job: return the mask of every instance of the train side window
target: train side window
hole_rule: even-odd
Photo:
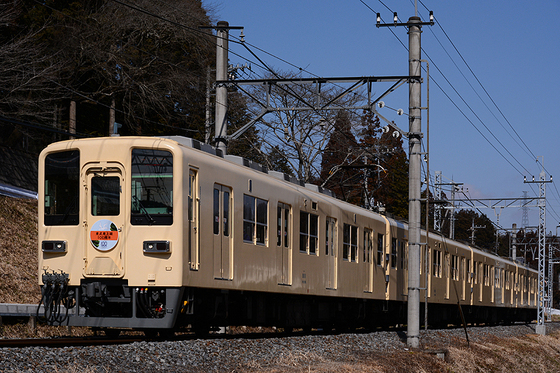
[[[371,261],[373,258],[373,249],[372,234],[372,230],[366,228],[365,230],[364,228],[364,237],[363,258],[363,262],[367,263],[371,263]]]
[[[220,190],[216,189],[214,189],[213,208],[213,233],[215,234],[219,234],[220,232],[220,199],[219,201]]]
[[[358,253],[357,246],[357,227],[352,225],[344,224],[343,229],[343,260],[353,262],[357,262],[358,256],[357,251]]]
[[[268,201],[255,197],[244,195],[243,224],[243,238],[245,242],[252,242],[256,244],[266,245],[268,221]]]
[[[53,153],[46,156],[44,164],[44,224],[48,226],[65,225],[79,225],[79,192],[80,170],[80,154],[78,150],[68,151]]]
[[[310,255],[317,255],[318,241],[318,215],[313,214],[302,211],[300,211],[300,252],[306,253]]]
[[[407,268],[406,252],[405,247],[406,246],[404,241],[400,241],[400,269],[406,270]],[[426,249],[426,248],[424,245],[424,253]],[[424,261],[424,257],[425,257],[423,254],[422,258]],[[421,265],[421,269],[422,271],[422,267]]]
[[[131,224],[136,225],[171,225],[173,222],[173,157],[171,152],[162,150],[152,149],[132,149],[131,176],[132,181],[131,202]],[[189,212],[192,207],[192,203],[189,203]]]
[[[290,206],[283,203],[278,203],[277,210],[277,246],[282,246],[288,249],[289,231],[289,222]]]
[[[395,269],[397,268],[397,247],[398,243],[397,238],[392,238],[391,253],[391,267]]]
[[[472,266],[473,271],[472,276],[474,281],[473,281],[475,285],[478,284],[478,263],[475,261],[473,261],[473,268]]]
[[[484,264],[483,267],[483,278],[484,286],[488,286],[490,285],[489,274],[489,266],[486,264]]]
[[[231,215],[230,207],[231,201],[231,195],[230,188],[217,184],[214,185],[213,200],[213,232],[216,236],[222,234],[225,238],[230,236]]]
[[[451,277],[454,281],[458,281],[459,279],[459,257],[455,255],[452,255],[451,262]]]
[[[436,277],[441,278],[442,276],[442,262],[441,264],[442,258],[442,252],[438,250],[434,250],[433,253],[433,276]]]
[[[380,233],[378,233],[377,240],[377,265],[379,266],[383,266],[384,258],[384,235]]]

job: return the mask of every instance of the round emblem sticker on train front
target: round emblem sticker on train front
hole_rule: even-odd
[[[102,219],[93,224],[90,231],[90,240],[93,246],[97,249],[101,251],[108,251],[115,247],[118,241],[119,235],[118,230],[115,224],[111,221],[106,219]]]

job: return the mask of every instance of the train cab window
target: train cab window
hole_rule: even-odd
[[[318,255],[318,215],[313,214],[302,211],[300,211],[300,252],[306,253],[310,255]]]
[[[358,234],[357,233],[357,227],[349,224],[344,224],[343,229],[343,260],[353,262],[358,262],[357,238]]]
[[[91,216],[116,216],[120,214],[120,195],[121,189],[119,177],[102,177],[96,176],[91,179]]]
[[[132,152],[131,176],[132,180],[131,204],[132,208],[131,215],[131,223],[134,225],[171,225],[173,222],[173,159],[172,155],[169,151],[150,149],[133,149]]]
[[[44,222],[46,226],[63,225],[79,225],[79,189],[80,167],[80,155],[78,150],[74,150],[48,154],[45,159],[44,168]]]
[[[243,222],[243,238],[245,242],[252,242],[256,244],[266,245],[268,220],[267,218],[268,214],[268,201],[248,195],[244,195]]]

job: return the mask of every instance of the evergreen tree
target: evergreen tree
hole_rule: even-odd
[[[390,128],[385,134],[381,129],[379,120],[370,113],[366,112],[362,118],[362,129],[361,149],[365,152],[368,166],[367,193],[375,203],[380,203],[384,205],[387,213],[404,219],[408,218],[408,159],[403,149],[402,138],[393,136],[396,128]]]
[[[478,213],[472,210],[461,210],[455,214],[455,239],[462,240],[471,244],[472,226],[484,227],[482,228],[475,229],[474,236],[475,234],[475,240],[474,242],[475,246],[483,248],[494,252],[496,241],[496,230],[491,220],[486,215]]]
[[[358,145],[354,135],[351,130],[352,128],[348,113],[344,111],[339,111],[336,117],[333,130],[330,135],[328,142],[322,156],[320,178],[322,185],[333,192],[338,198],[354,204],[361,204],[362,200],[362,190],[363,176],[355,166],[362,166],[358,151]]]

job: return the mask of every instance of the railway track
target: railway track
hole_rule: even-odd
[[[120,344],[128,344],[136,342],[146,341],[146,338],[136,337],[122,337],[118,338],[96,337],[63,337],[61,338],[36,338],[14,339],[0,339],[0,348],[13,348],[36,347],[58,347],[81,346],[117,345]]]
[[[80,346],[100,346],[123,345],[139,342],[161,342],[166,341],[171,342],[186,341],[199,339],[204,340],[213,340],[226,339],[230,340],[273,339],[280,339],[290,337],[309,337],[332,336],[342,334],[354,334],[358,335],[371,333],[394,332],[401,336],[406,329],[402,327],[394,327],[375,330],[362,329],[347,331],[344,333],[333,331],[330,332],[321,330],[285,332],[265,330],[259,331],[242,331],[238,330],[226,333],[212,333],[202,337],[192,332],[186,332],[174,335],[164,336],[122,335],[117,337],[109,336],[87,336],[65,337],[37,338],[12,338],[0,339],[0,348],[50,347],[54,348]],[[462,335],[463,328],[458,326],[439,329],[430,329],[431,332],[438,332],[444,334],[448,332],[459,335],[466,340],[465,335]],[[528,332],[530,328],[534,329],[534,324],[514,323],[511,328],[522,326],[526,327]],[[478,330],[485,328],[485,326],[468,326],[467,329],[469,334]],[[556,322],[546,324],[556,330],[560,327],[560,323]],[[499,326],[499,328],[507,329],[509,326]]]

